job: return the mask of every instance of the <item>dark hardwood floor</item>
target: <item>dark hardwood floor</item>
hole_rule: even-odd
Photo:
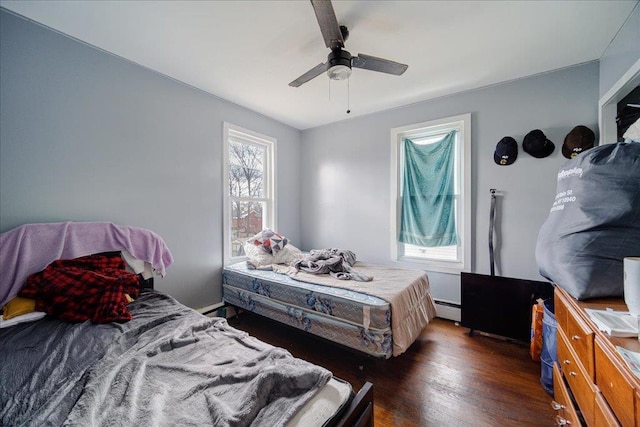
[[[467,330],[448,320],[436,319],[425,328],[415,343],[403,355],[386,360],[374,359],[316,338],[297,330],[251,313],[243,313],[228,320],[231,325],[273,345],[286,348],[295,356],[325,367],[341,378],[350,382],[358,390],[367,380],[374,384],[374,413],[376,426],[540,426],[553,425],[555,414],[550,405],[552,399],[540,385],[540,363],[531,360],[528,345],[479,334],[470,337]]]

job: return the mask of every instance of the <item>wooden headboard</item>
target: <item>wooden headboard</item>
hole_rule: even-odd
[[[143,276],[139,276],[140,284],[140,288],[143,289],[154,289],[154,278],[152,277],[148,279],[145,279],[141,277]]]

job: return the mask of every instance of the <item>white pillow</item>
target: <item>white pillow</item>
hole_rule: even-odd
[[[245,253],[250,263],[257,268],[261,268],[269,266],[273,264],[291,264],[296,260],[302,256],[302,251],[290,243],[289,243],[274,255],[265,252],[260,246],[256,246],[249,241],[244,244]]]
[[[46,313],[42,312],[35,311],[28,313],[18,316],[17,316],[7,320],[4,320],[2,316],[0,316],[0,329],[5,328],[16,325],[22,323],[35,321],[45,317]]]
[[[286,264],[290,265],[294,263],[298,259],[303,256],[302,251],[296,247],[289,243],[288,245],[283,248],[274,256],[275,264]]]

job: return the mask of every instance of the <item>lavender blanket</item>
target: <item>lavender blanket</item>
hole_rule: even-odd
[[[150,263],[156,272],[164,276],[167,268],[174,260],[163,239],[154,232],[141,228],[120,226],[107,222],[64,222],[55,223],[25,224],[0,235],[0,307],[19,293],[28,276],[42,270],[49,264],[58,259],[70,259],[102,252],[126,250],[136,258]]]

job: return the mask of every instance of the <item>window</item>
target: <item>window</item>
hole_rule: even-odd
[[[391,194],[391,231],[392,256],[393,260],[419,264],[421,268],[433,271],[450,272],[471,271],[471,223],[470,200],[471,152],[470,148],[471,114],[457,116],[391,129]],[[450,141],[451,166],[452,180],[450,184],[452,195],[448,197],[452,214],[444,219],[439,220],[443,227],[450,217],[449,229],[455,237],[451,238],[429,239],[430,235],[415,239],[407,238],[407,216],[405,194],[410,194],[410,174],[415,165],[411,160],[411,153],[406,154],[405,149],[422,146],[426,151]],[[427,186],[440,187],[444,185],[442,173],[433,173],[423,170]],[[418,213],[423,209],[435,208],[435,202],[428,206],[417,206],[414,213]],[[434,168],[431,172],[441,172],[439,163],[438,169]],[[423,164],[421,168],[430,168]]]
[[[225,263],[244,256],[243,242],[265,228],[275,229],[275,195],[274,174],[275,168],[275,139],[250,131],[228,123],[224,123],[224,186],[225,190],[224,195],[224,251]]]

